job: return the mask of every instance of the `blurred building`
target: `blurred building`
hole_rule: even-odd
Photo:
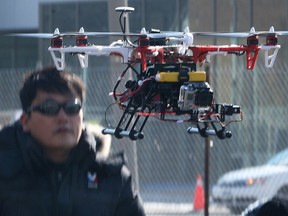
[[[142,27],[151,28],[156,28],[168,30],[181,30],[188,25],[188,19],[187,0],[170,0],[169,4],[164,0],[155,1],[133,0],[122,0],[117,2],[110,0],[88,0],[84,1],[62,0],[35,0],[27,1],[16,0],[3,2],[0,11],[0,31],[2,35],[13,33],[20,33],[40,32],[53,33],[55,28],[59,28],[61,32],[74,31],[78,31],[80,27],[84,27],[86,31],[103,31],[120,30],[118,23],[118,14],[114,11],[115,7],[128,5],[136,8],[130,18],[130,31],[140,32]],[[2,37],[0,43],[1,47],[0,57],[2,60],[0,63],[0,68],[13,68],[34,67],[38,65],[45,65],[51,62],[51,58],[45,56],[48,54],[47,50],[50,40],[40,40],[28,38]],[[108,42],[102,38],[98,43]],[[161,13],[154,8],[161,8]]]
[[[223,0],[204,0],[200,1],[194,0],[123,0],[119,1],[107,0],[87,0],[83,1],[71,0],[14,0],[2,2],[0,10],[0,34],[4,35],[8,33],[23,32],[45,32],[52,33],[55,28],[59,28],[61,32],[70,31],[76,31],[83,26],[86,31],[104,31],[115,30],[118,24],[116,13],[114,11],[114,7],[118,6],[127,5],[135,7],[135,11],[130,16],[130,31],[135,32],[139,32],[143,26],[148,30],[151,28],[155,28],[168,31],[173,30],[182,32],[187,25],[191,31],[248,31],[253,25],[256,29],[263,30],[268,30],[272,25],[277,30],[287,29],[288,23],[287,19],[288,3],[284,0],[278,0],[276,5],[273,1],[265,0],[260,2],[252,0],[235,0],[231,1]],[[38,65],[45,65],[51,62],[51,58],[47,57],[46,47],[50,45],[48,40],[40,40],[30,39],[1,37],[0,68],[13,68],[34,67]],[[213,42],[213,39],[205,39],[196,40],[196,42],[202,43]]]

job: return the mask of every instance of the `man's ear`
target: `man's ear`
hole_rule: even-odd
[[[30,116],[26,113],[23,112],[20,118],[20,121],[22,125],[22,127],[25,132],[29,132],[30,130],[29,124]]]

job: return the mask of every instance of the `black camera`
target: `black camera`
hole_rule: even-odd
[[[192,109],[210,107],[212,103],[213,99],[213,92],[207,82],[193,82],[182,85],[180,88],[178,104],[178,107],[182,110],[190,110]]]

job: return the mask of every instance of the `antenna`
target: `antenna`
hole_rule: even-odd
[[[119,19],[120,26],[123,34],[124,34],[124,41],[128,40],[127,39],[125,34],[126,34],[127,17],[126,14],[134,11],[135,9],[132,7],[127,7],[123,6],[125,7],[119,7],[115,8],[115,11],[120,12],[121,12]],[[122,16],[123,18],[123,23],[122,20]],[[123,16],[124,14],[124,18]]]

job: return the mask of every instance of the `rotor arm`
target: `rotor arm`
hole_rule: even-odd
[[[206,60],[209,55],[214,54],[214,55],[219,54],[223,55],[230,54],[241,53],[245,53],[246,51],[246,68],[249,70],[253,70],[257,60],[259,52],[261,49],[261,47],[257,45],[244,46],[242,45],[223,45],[219,46],[215,45],[210,45],[212,46],[193,46],[188,48],[193,52],[193,62],[198,63],[196,62],[202,63]]]
[[[130,56],[131,49],[129,47],[107,46],[93,45],[91,46],[86,46],[80,47],[76,46],[68,47],[58,47],[60,48],[49,47],[48,49],[50,52],[54,63],[58,70],[64,70],[65,66],[65,55],[66,53],[73,54],[77,54],[80,65],[83,69],[88,67],[88,57],[89,55],[102,56],[107,56],[114,55],[121,56],[123,59],[123,63],[128,63]],[[57,54],[61,55],[58,58]]]

